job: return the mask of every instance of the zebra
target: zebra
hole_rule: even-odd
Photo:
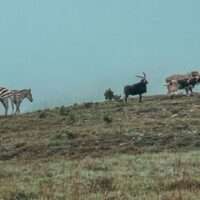
[[[12,95],[9,96],[9,97],[11,101],[12,111],[14,114],[14,108],[15,110],[14,104],[16,107],[15,115],[16,114],[20,113],[20,106],[24,99],[26,98],[31,102],[33,102],[33,99],[31,89],[24,89],[22,90],[11,90]]]
[[[0,87],[0,101],[3,105],[5,110],[5,116],[9,115],[8,114],[9,102],[9,97],[10,99],[12,95],[13,95],[11,91],[8,89],[4,87]]]

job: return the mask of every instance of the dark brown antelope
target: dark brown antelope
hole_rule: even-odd
[[[148,82],[146,78],[146,75],[143,71],[143,76],[136,75],[138,76],[135,77],[141,78],[140,82],[136,83],[132,85],[128,85],[124,87],[124,92],[125,98],[124,96],[125,102],[127,102],[127,100],[130,94],[131,95],[139,95],[139,102],[142,102],[142,94],[143,94],[147,92],[147,86]]]

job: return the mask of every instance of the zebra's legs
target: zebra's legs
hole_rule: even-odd
[[[192,87],[189,87],[190,95],[191,96],[193,96],[193,92]]]
[[[191,88],[190,86],[185,89],[186,91],[186,95],[188,96],[192,96],[193,94],[192,86]]]
[[[186,96],[189,96],[189,88],[187,88],[189,87],[185,88],[186,94]]]
[[[8,110],[9,104],[8,103],[8,99],[6,98],[7,99],[2,99],[1,101],[5,109],[5,116],[9,115],[8,114]]]
[[[12,110],[12,115],[14,112],[14,108],[15,110],[14,104],[14,100],[11,98],[10,98]]]
[[[16,103],[16,114],[19,114],[20,113],[20,109],[21,101],[20,101]]]

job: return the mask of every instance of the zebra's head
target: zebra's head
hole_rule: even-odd
[[[31,89],[28,89],[27,92],[26,96],[29,101],[32,102],[33,102],[33,99]]]

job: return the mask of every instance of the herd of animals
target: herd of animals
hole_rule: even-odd
[[[171,76],[166,78],[166,86],[168,91],[168,95],[172,96],[174,94],[179,90],[185,89],[184,90],[186,91],[186,95],[193,95],[193,88],[200,83],[200,73],[196,71],[183,75],[179,74],[175,74]],[[10,100],[12,108],[12,113],[16,114],[20,113],[20,106],[24,99],[28,99],[31,103],[33,100],[31,89],[15,90],[10,90],[4,87],[0,87],[0,101],[5,109],[5,116],[9,115],[8,114],[9,104],[9,100]],[[143,71],[143,75],[137,75],[138,78],[140,78],[140,81],[134,84],[130,85],[126,85],[124,88],[124,100],[126,104],[127,102],[128,98],[131,94],[131,96],[138,95],[139,97],[139,102],[142,102],[142,95],[147,92],[147,86],[148,82],[146,76],[146,75]],[[106,100],[121,100],[121,95],[115,95],[113,91],[110,88],[105,91],[104,95]]]
[[[193,95],[193,88],[200,83],[200,73],[197,71],[193,71],[190,73],[182,75],[180,74],[175,74],[166,78],[166,82],[165,86],[167,87],[168,92],[167,94],[171,97],[179,91],[177,90],[182,90],[183,88],[186,92],[186,95]],[[124,101],[127,102],[127,100],[130,95],[134,96],[135,95],[139,95],[139,102],[142,102],[142,95],[147,92],[147,86],[148,82],[146,78],[146,73],[145,75],[144,71],[142,76],[137,75],[137,77],[141,79],[140,81],[134,84],[130,85],[126,85],[124,88]],[[121,99],[121,95],[115,95],[113,91],[110,88],[106,90],[104,94],[106,100],[119,100]]]

